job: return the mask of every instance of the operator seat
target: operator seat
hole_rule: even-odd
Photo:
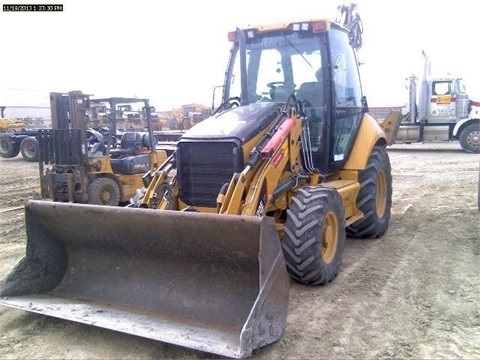
[[[301,102],[302,106],[310,127],[311,139],[311,143],[314,148],[318,148],[320,145],[322,130],[321,132],[322,124],[322,116],[325,104],[324,97],[324,90],[322,84],[318,82],[307,82],[300,85],[296,95],[297,100]]]
[[[120,144],[120,148],[116,149],[112,149],[110,153],[111,153],[112,157],[119,158],[126,156],[137,155],[139,154],[142,148],[143,140],[145,133],[137,132],[127,132],[122,135]]]
[[[296,98],[301,104],[310,132],[310,139],[312,154],[313,165],[318,169],[320,169],[322,165],[324,155],[322,152],[323,147],[322,145],[323,123],[324,119],[322,119],[325,107],[323,72],[322,68],[319,68],[315,74],[317,81],[302,83],[297,91]]]
[[[282,85],[277,85],[279,86],[272,87],[270,90],[270,96],[273,101],[278,102],[285,102],[288,98],[289,94],[286,88]]]

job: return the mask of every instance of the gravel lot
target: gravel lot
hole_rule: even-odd
[[[480,358],[480,219],[478,205],[479,156],[462,152],[458,143],[395,145],[389,148],[394,185],[392,215],[387,233],[381,239],[365,240],[347,239],[341,270],[337,278],[328,286],[312,287],[291,281],[290,306],[284,337],[277,342],[254,352],[253,359],[362,358],[469,359]],[[211,355],[124,334],[0,306],[0,359],[168,359],[217,358]],[[28,163],[19,158],[0,160],[0,275],[5,274],[25,253],[25,230],[22,205],[27,197],[39,198],[38,168],[36,163]]]

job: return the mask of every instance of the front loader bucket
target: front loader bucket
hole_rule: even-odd
[[[255,349],[276,341],[282,336],[287,316],[289,296],[289,281],[274,220],[266,218],[102,206],[29,200],[25,207],[27,239],[26,255],[0,282],[0,304],[29,311],[97,326],[234,358],[247,357]]]

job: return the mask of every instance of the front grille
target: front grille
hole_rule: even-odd
[[[180,199],[187,204],[193,206],[216,207],[216,201],[218,193],[223,185],[230,182],[233,174],[242,170],[243,166],[243,157],[240,146],[235,141],[227,141],[225,142],[180,142],[178,145],[177,171],[180,190]]]

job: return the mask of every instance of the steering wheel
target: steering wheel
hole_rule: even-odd
[[[271,89],[279,86],[283,86],[286,84],[282,81],[275,81],[267,83],[267,87],[269,87]]]
[[[229,98],[218,106],[218,108],[211,114],[212,116],[223,110],[228,110],[234,107],[240,107],[241,103],[241,98],[237,96],[233,97],[231,97]]]
[[[228,99],[225,105],[225,108],[229,109],[235,107],[240,107],[241,102],[241,98],[239,97],[232,97]]]
[[[93,129],[88,129],[87,132],[87,140],[88,152],[93,154],[94,153],[99,150],[103,152],[102,146],[104,146],[104,138],[102,134],[100,132]]]

